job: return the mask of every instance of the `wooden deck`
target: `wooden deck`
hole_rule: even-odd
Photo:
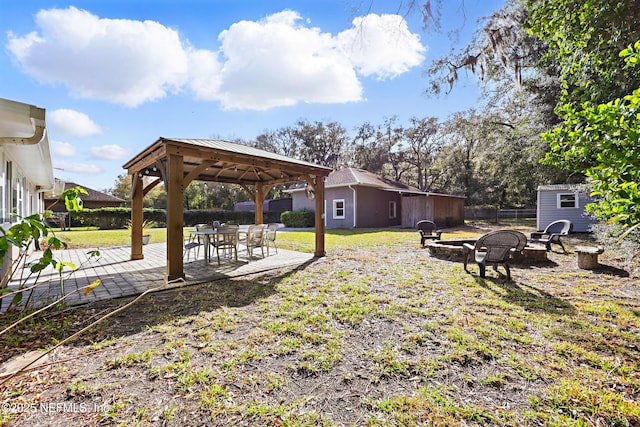
[[[246,251],[242,248],[238,253],[238,263],[231,260],[222,260],[220,267],[214,255],[210,264],[206,264],[201,251],[199,258],[194,260],[194,256],[184,262],[185,280],[166,283],[166,243],[144,245],[144,260],[130,260],[131,246],[113,247],[100,249],[101,257],[91,259],[87,254],[88,250],[61,250],[54,253],[56,259],[73,263],[77,269],[72,272],[68,267],[62,275],[67,304],[76,305],[106,299],[137,295],[165,284],[163,289],[208,282],[258,273],[280,268],[301,266],[314,260],[314,254],[290,251],[279,249],[277,255],[272,248],[269,256],[261,257],[259,251],[254,251],[254,258],[248,260]],[[46,302],[59,298],[61,291],[59,276],[52,268],[47,268],[37,280],[40,285],[36,287],[31,295],[24,295],[24,302],[29,298],[39,306]],[[81,290],[98,278],[102,284],[86,295]],[[24,281],[26,287],[35,284],[37,279],[32,277]],[[38,259],[40,253],[34,252],[29,258],[28,263]],[[10,287],[14,289],[18,287],[20,280],[12,280]],[[3,300],[1,311],[7,306],[9,297]],[[24,277],[30,272],[28,268],[22,268]]]

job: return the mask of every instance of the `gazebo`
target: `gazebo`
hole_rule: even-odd
[[[263,208],[265,198],[273,185],[301,181],[306,182],[315,198],[315,257],[325,256],[324,241],[324,180],[332,170],[326,167],[284,156],[248,146],[219,140],[168,138],[161,137],[123,166],[132,177],[131,244],[131,260],[144,259],[142,240],[143,196],[160,183],[164,183],[167,194],[167,262],[165,279],[169,281],[184,278],[183,265],[183,195],[185,189],[192,180],[240,184],[255,202],[255,223],[263,224]],[[145,176],[153,178],[145,187],[142,182]]]

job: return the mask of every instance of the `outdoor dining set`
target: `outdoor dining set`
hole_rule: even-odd
[[[268,257],[272,246],[277,254],[276,235],[278,224],[274,223],[268,224],[253,224],[249,225],[227,224],[214,221],[209,224],[197,224],[185,231],[184,255],[189,261],[191,253],[195,251],[195,259],[197,259],[201,248],[203,249],[205,263],[210,264],[212,251],[216,254],[218,266],[221,262],[221,256],[225,259],[233,259],[236,263],[238,260],[238,252],[241,246],[244,246],[249,262],[254,256],[254,251],[260,249],[261,257],[265,258],[265,247]]]

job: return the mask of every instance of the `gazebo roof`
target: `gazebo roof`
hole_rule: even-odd
[[[189,177],[188,181],[192,180],[221,182],[253,185],[257,183],[272,184],[305,180],[304,175],[328,176],[332,169],[241,144],[220,140],[173,138],[167,138],[161,137],[156,141],[123,166],[130,173],[141,173],[147,176],[163,177],[162,167],[157,161],[164,159],[169,154],[180,154],[183,158],[185,175]]]

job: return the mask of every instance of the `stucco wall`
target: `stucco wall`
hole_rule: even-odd
[[[368,187],[357,187],[357,195],[358,211],[357,228],[395,226],[400,225],[402,216],[401,211],[401,202],[399,194],[395,192],[381,190]],[[389,202],[396,202],[396,218],[389,218]]]
[[[337,188],[330,188],[326,189],[325,194],[326,223],[325,227],[329,229],[336,228],[354,228],[354,198],[353,191],[347,187],[339,187]],[[344,200],[345,214],[343,219],[334,218],[334,200]]]

